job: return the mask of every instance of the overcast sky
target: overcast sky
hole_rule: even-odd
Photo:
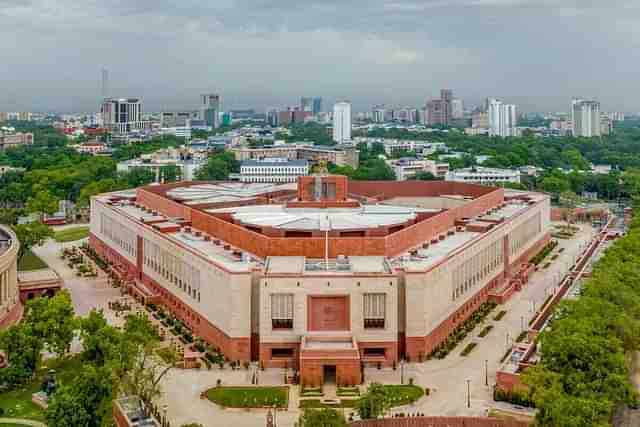
[[[355,110],[368,110],[373,103],[421,106],[444,86],[451,89],[468,104],[478,104],[483,97],[492,96],[517,104],[522,111],[565,111],[572,95],[600,100],[604,110],[640,111],[640,0],[207,0],[0,0],[0,111],[95,111],[100,97],[100,69],[109,69],[111,96],[142,96],[146,112],[195,107],[200,92],[221,92],[225,108],[297,105],[300,95],[321,95],[327,103],[344,98],[353,101]]]

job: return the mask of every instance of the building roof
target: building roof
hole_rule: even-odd
[[[232,213],[233,220],[246,224],[290,230],[358,230],[400,224],[415,219],[418,212],[439,212],[438,209],[385,205],[365,205],[355,208],[289,208],[284,205],[255,205],[218,209],[210,209],[206,212],[215,213]]]
[[[263,166],[267,167],[288,166],[308,166],[308,160],[291,160],[277,161],[274,159],[270,159],[268,160],[250,160],[242,161],[241,164],[242,167],[251,166]]]
[[[264,183],[249,183],[227,182],[215,183],[201,184],[175,188],[170,190],[165,194],[171,199],[188,204],[196,204],[212,202],[222,202],[239,201],[254,198],[262,194],[285,190],[296,190],[296,183],[280,185]]]

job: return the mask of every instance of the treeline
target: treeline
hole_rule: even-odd
[[[523,379],[530,389],[530,395],[537,409],[536,418],[537,426],[610,426],[615,409],[622,407],[638,405],[638,396],[629,379],[629,356],[640,349],[640,217],[636,217],[632,222],[629,233],[610,247],[594,267],[592,277],[585,282],[579,299],[561,302],[549,327],[539,335],[538,341],[542,354],[541,362],[526,370]],[[640,203],[635,203],[636,212],[640,207]]]

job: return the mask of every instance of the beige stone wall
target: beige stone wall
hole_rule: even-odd
[[[396,341],[398,334],[398,283],[397,278],[389,275],[370,276],[338,276],[327,274],[325,275],[289,277],[271,277],[261,278],[259,287],[260,333],[260,341],[272,343],[283,342],[299,342],[302,335],[312,334],[323,335],[352,335],[360,342],[379,342]],[[308,296],[330,296],[350,295],[350,322],[351,330],[347,332],[308,332],[307,315]],[[271,295],[286,293],[294,295],[294,321],[292,330],[273,330],[271,319]],[[386,293],[385,310],[385,329],[364,329],[363,297],[364,293]]]
[[[426,336],[446,319],[473,298],[476,293],[504,271],[503,262],[483,273],[482,280],[478,281],[467,291],[461,297],[455,298],[454,271],[470,262],[472,268],[481,270],[486,267],[484,263],[473,263],[474,257],[495,243],[500,243],[506,235],[522,231],[521,225],[538,216],[541,224],[540,232],[534,235],[513,254],[508,255],[511,263],[531,247],[549,231],[549,200],[546,199],[507,222],[497,226],[482,238],[474,241],[470,244],[466,248],[431,270],[422,274],[409,273],[405,275],[406,321],[406,336]]]
[[[13,240],[11,246],[0,255],[0,322],[19,302],[19,292],[17,282],[17,259],[19,247],[19,243],[14,234],[7,227],[2,229],[12,236]]]

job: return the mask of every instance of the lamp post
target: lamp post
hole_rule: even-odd
[[[488,359],[485,359],[485,385],[487,386],[489,385],[488,380]]]
[[[466,381],[467,383],[467,408],[469,408],[471,407],[470,402],[470,380],[467,379]]]
[[[404,385],[404,359],[401,359],[400,362],[401,380],[401,384]]]

